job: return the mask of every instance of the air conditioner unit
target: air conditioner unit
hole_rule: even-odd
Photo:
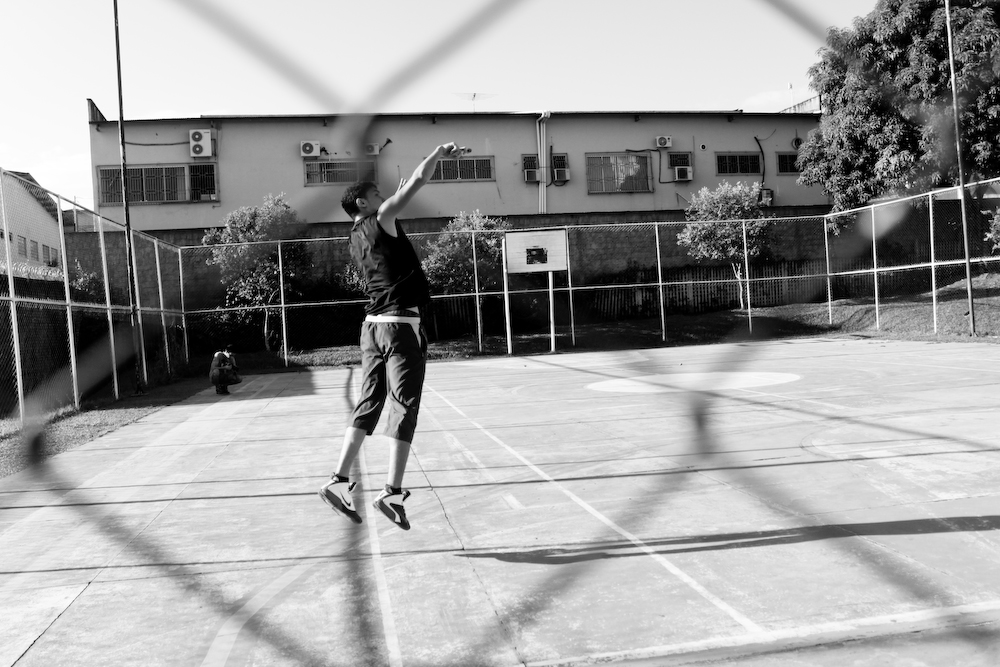
[[[211,129],[196,129],[189,131],[189,148],[191,157],[211,157],[213,153],[211,134]]]
[[[760,205],[763,207],[768,207],[772,205],[773,199],[774,194],[772,189],[765,188],[760,190]]]
[[[570,181],[570,170],[567,168],[555,168],[554,171],[553,180],[558,181]]]
[[[691,181],[693,176],[693,168],[689,166],[678,166],[674,168],[674,181]]]
[[[368,156],[373,156],[378,155],[380,151],[380,147],[378,143],[370,143],[365,145],[365,154]]]
[[[524,176],[524,182],[529,183],[535,183],[539,182],[538,169],[531,168],[523,170]]]
[[[314,157],[319,156],[321,149],[320,143],[315,141],[302,141],[300,144],[300,157]]]
[[[672,136],[655,136],[655,146],[658,148],[667,148],[672,147]]]
[[[218,201],[218,195],[215,193],[202,193],[200,196],[200,201]]]

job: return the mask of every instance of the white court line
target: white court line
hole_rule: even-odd
[[[850,638],[857,639],[859,634],[867,630],[877,636],[899,635],[917,631],[912,624],[924,624],[952,620],[958,621],[963,616],[1000,612],[1000,601],[995,600],[986,602],[846,620],[737,636],[721,637],[682,643],[622,651],[600,653],[524,663],[524,667],[552,667],[658,658],[719,649],[749,647],[757,644],[766,645],[784,641],[819,639],[825,635],[837,634],[830,641],[840,641]],[[860,635],[862,639],[872,635]]]
[[[463,456],[467,459],[492,483],[497,483],[498,481],[485,464],[453,434],[449,432],[430,411],[426,411],[422,417],[432,421],[436,430],[440,431],[448,444],[459,450]]]
[[[274,597],[279,594],[315,564],[309,563],[296,566],[266,586],[242,607],[226,619],[209,648],[201,667],[225,667],[242,629],[248,621]],[[382,564],[381,554],[376,525],[374,508],[365,502],[372,558],[390,667],[402,667],[401,652],[392,614],[387,582]],[[364,488],[377,488],[371,486],[363,449],[359,453],[359,462],[362,475],[365,479]],[[254,398],[270,384],[269,382],[250,398]],[[352,400],[356,400],[352,386]]]
[[[402,667],[402,660],[398,637],[393,617],[388,585],[383,565],[378,535],[375,509],[371,504],[366,502],[365,504],[372,559],[386,644],[390,667]],[[372,486],[367,466],[363,446],[359,452],[358,460],[365,483],[365,488],[376,489],[380,487]]]
[[[502,497],[505,501],[512,509],[519,510],[523,510],[525,509],[524,505],[517,500],[512,494],[508,493],[502,495]]]
[[[767,634],[765,630],[743,615],[724,601],[712,593],[653,549],[639,538],[618,525],[595,509],[585,501],[562,485],[523,456],[466,415],[463,411],[430,386],[424,386],[485,435],[505,449],[540,477],[551,483],[579,506],[634,545],[708,601],[750,632],[763,636]]]
[[[378,535],[375,509],[372,504],[365,502],[366,516],[368,528],[372,561],[379,601],[379,605],[389,662],[389,667],[402,667],[402,659],[398,637],[393,615],[387,580],[383,566],[379,539]],[[381,486],[373,485],[369,474],[363,446],[359,451],[358,458],[361,474],[365,481],[364,488],[371,489],[375,492]],[[356,404],[357,398],[356,385],[351,385],[351,402]]]
[[[297,565],[267,585],[237,611],[228,618],[217,633],[202,663],[202,667],[225,667],[230,655],[245,624],[269,602],[308,570],[313,567],[314,563]]]
[[[949,370],[966,371],[976,373],[986,372],[987,373],[1000,373],[1000,369],[993,369],[987,366],[975,368],[970,368],[959,366],[953,366],[912,362],[898,362],[875,359],[865,359],[866,363],[874,363],[886,365],[913,367],[936,368]]]
[[[842,412],[852,410],[853,408],[826,402],[803,398],[790,396],[768,392],[763,392],[755,390],[739,388],[740,391],[761,396],[776,398],[788,401],[810,403],[837,410]]]

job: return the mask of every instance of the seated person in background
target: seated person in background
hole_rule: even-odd
[[[228,385],[236,384],[242,381],[239,375],[235,358],[231,351],[231,345],[227,344],[221,350],[216,352],[212,361],[210,373],[210,382],[215,385],[217,394],[229,394]]]

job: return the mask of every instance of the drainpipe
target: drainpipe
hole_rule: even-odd
[[[547,162],[547,151],[546,122],[551,116],[550,111],[542,111],[536,121],[536,132],[538,163],[539,172],[541,176],[538,182],[538,213],[541,214],[547,213],[547,201],[546,197],[549,169]]]

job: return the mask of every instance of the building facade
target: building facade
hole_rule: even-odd
[[[451,140],[471,150],[463,159],[441,161],[431,183],[420,191],[405,213],[407,218],[445,221],[462,211],[570,224],[582,220],[678,219],[697,191],[727,182],[760,182],[766,203],[775,207],[827,209],[829,201],[820,188],[797,185],[796,153],[806,135],[818,125],[819,115],[813,114],[730,112],[582,112],[325,115],[266,117],[206,116],[199,118],[126,121],[127,187],[132,228],[152,233],[194,231],[220,226],[226,215],[237,208],[261,204],[265,195],[282,193],[305,222],[332,230],[349,222],[339,203],[346,185],[362,179],[375,181],[384,195],[390,195],[434,146]],[[124,223],[117,121],[107,121],[91,101],[90,133],[95,202],[101,215]]]
[[[0,233],[0,257],[6,263],[6,251],[2,243],[8,243],[12,263],[32,266],[57,267],[61,266],[59,215],[55,200],[27,173],[6,171],[2,173],[3,201],[3,224],[0,228],[1,233],[6,228],[6,234]]]

